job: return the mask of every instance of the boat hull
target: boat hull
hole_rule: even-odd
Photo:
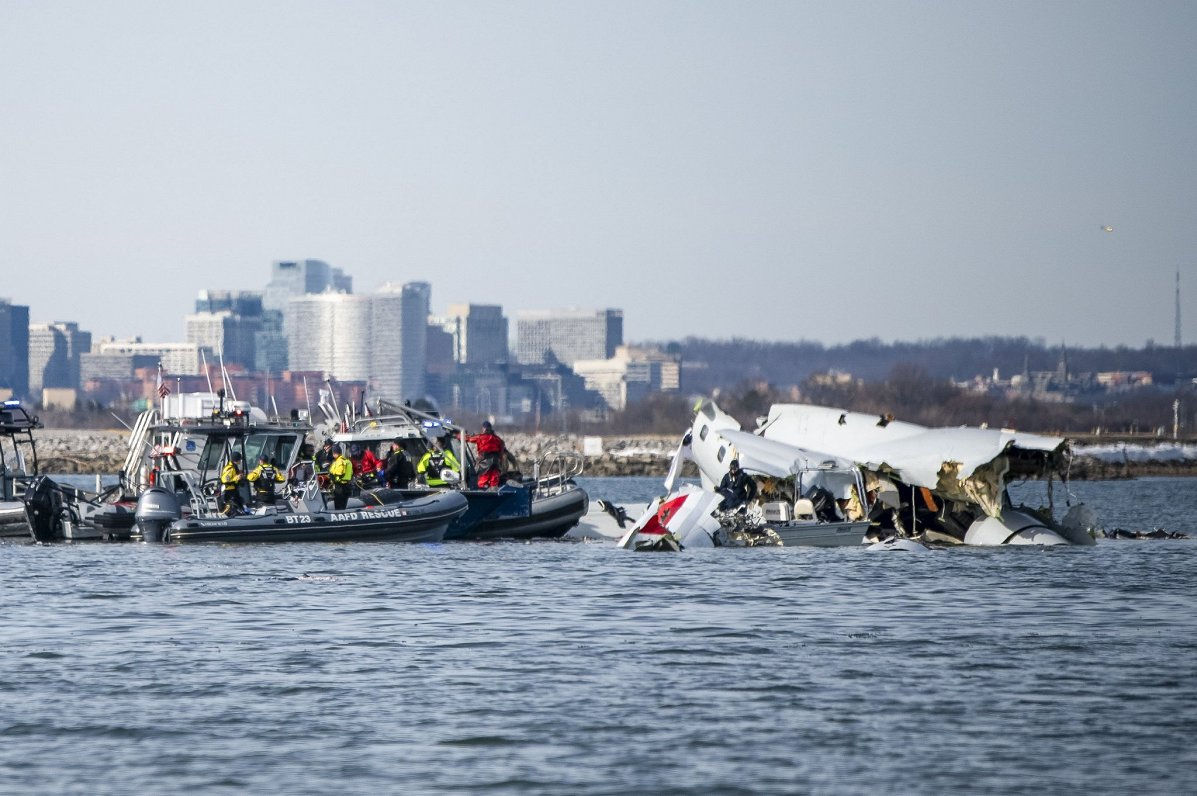
[[[564,535],[586,515],[589,505],[588,494],[576,486],[555,494],[532,498],[526,515],[504,516],[500,513],[493,514],[468,530],[463,538],[481,540],[508,538],[558,538]]]
[[[0,537],[23,537],[28,538],[30,534],[30,526],[26,515],[24,502],[19,501],[0,501]]]
[[[417,543],[434,543],[442,541],[449,526],[467,507],[466,499],[456,492],[439,492],[414,500],[367,507],[306,513],[285,512],[225,518],[193,518],[178,520],[170,524],[163,540],[170,543],[217,542],[224,543],[394,541]]]
[[[775,533],[781,541],[782,546],[793,547],[844,547],[861,545],[869,528],[868,521],[852,522],[812,522],[794,521],[794,522],[770,524],[766,527]]]
[[[550,494],[540,494],[530,485],[505,485],[496,490],[462,490],[456,493],[464,496],[468,503],[468,509],[453,521],[445,536],[445,540],[473,540],[555,538],[563,536],[585,516],[589,507],[589,499],[586,491],[570,482]],[[430,494],[424,490],[407,490],[402,493],[406,496]]]

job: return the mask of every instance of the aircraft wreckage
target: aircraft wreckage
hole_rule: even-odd
[[[1093,544],[1094,514],[1081,504],[1071,505],[1062,520],[1055,520],[1054,481],[1058,478],[1066,484],[1071,453],[1066,439],[977,427],[932,428],[879,416],[803,404],[775,404],[754,432],[747,432],[710,399],[697,403],[693,421],[676,453],[665,485],[667,496],[655,500],[619,542],[629,549],[670,549],[732,545],[842,546],[869,543],[902,550],[930,544],[979,546]],[[1045,484],[1045,506],[1014,505],[1007,486],[1022,479],[1039,479]],[[751,499],[739,500],[729,492],[727,476],[733,460],[752,480]],[[702,486],[677,483],[685,461],[696,463]]]

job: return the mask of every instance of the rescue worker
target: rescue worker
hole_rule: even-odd
[[[862,507],[855,488],[848,483],[839,488],[839,493],[836,499],[836,510],[839,518],[845,521],[854,521],[864,519],[866,515]],[[936,509],[932,508],[932,513]]]
[[[431,487],[442,487],[446,485],[442,471],[448,469],[460,476],[460,464],[451,450],[446,450],[440,438],[435,438],[431,447],[420,460],[416,469],[427,485]]]
[[[227,516],[242,512],[245,508],[243,499],[239,490],[240,485],[245,479],[242,463],[242,454],[238,451],[232,451],[220,475],[221,490],[218,500],[218,507],[221,513]]]
[[[755,498],[757,493],[757,488],[753,479],[741,469],[738,459],[732,459],[729,463],[728,473],[724,475],[716,491],[724,497],[716,509],[723,511],[736,509]]]
[[[317,473],[327,473],[330,466],[335,457],[333,450],[334,442],[330,439],[326,439],[323,443],[321,450],[315,454],[314,460],[315,468]]]
[[[503,440],[494,433],[492,424],[488,421],[483,421],[481,434],[468,437],[468,441],[475,445],[478,455],[477,465],[479,470],[477,485],[479,489],[498,488],[500,484],[501,472],[504,450]]]
[[[274,506],[276,498],[275,485],[287,481],[283,474],[264,453],[259,458],[259,464],[245,477],[253,486],[255,499],[258,506]]]
[[[332,491],[334,502],[334,509],[341,510],[345,508],[351,491],[353,476],[353,465],[351,460],[343,455],[343,451],[340,445],[333,445],[331,451],[335,457],[329,468],[329,475],[332,482]]]
[[[391,448],[386,460],[384,474],[386,485],[391,488],[398,489],[407,489],[416,476],[415,470],[403,450],[400,440],[396,439],[391,442]]]
[[[374,453],[371,445],[366,445],[360,460],[360,470],[361,482],[364,487],[377,485],[379,472],[382,468],[382,463]]]

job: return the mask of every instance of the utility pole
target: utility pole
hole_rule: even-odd
[[[1182,347],[1181,324],[1181,309],[1180,286],[1180,269],[1178,268],[1176,272],[1175,303],[1175,317],[1174,344],[1178,351]]]

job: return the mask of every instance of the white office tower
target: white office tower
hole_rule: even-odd
[[[336,333],[336,308],[344,294],[328,294],[298,296],[289,300],[284,315],[284,331],[287,341],[289,368],[296,371],[315,371],[343,378],[334,369],[334,337]]]
[[[293,298],[288,302],[284,324],[291,370],[322,372],[342,381],[367,381],[371,394],[397,401],[422,397],[424,392],[425,340],[429,291],[428,283],[410,283],[402,286],[387,285],[377,293],[362,295],[331,293]]]
[[[335,294],[329,297],[336,300],[333,304],[333,315],[336,332],[332,336],[332,371],[338,379],[348,381],[370,381],[373,369],[371,351],[372,336],[374,325],[372,314],[372,297],[346,294]]]
[[[545,362],[549,353],[558,361],[571,366],[578,359],[589,360],[611,358],[623,340],[623,311],[618,309],[592,310],[567,309],[563,310],[528,310],[517,313],[517,328],[516,351],[517,361],[522,364],[539,364]]]

